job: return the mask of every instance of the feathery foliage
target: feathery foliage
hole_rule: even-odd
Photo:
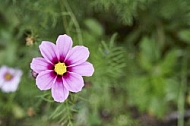
[[[141,116],[146,115],[160,121],[165,119],[168,113],[178,110],[178,126],[189,125],[190,121],[184,122],[185,109],[189,109],[190,101],[189,74],[190,34],[190,0],[184,0],[183,1],[177,0],[170,1],[160,0],[95,0],[91,1],[85,0],[81,1],[77,0],[67,1],[69,0],[42,0],[34,1],[26,0],[22,1],[14,0],[0,0],[0,67],[5,65],[22,69],[23,75],[18,90],[13,93],[6,93],[0,92],[0,125],[29,125],[33,126],[38,125],[73,125],[82,126],[103,125],[110,126],[114,125],[118,126],[135,125],[151,125],[146,123],[150,120],[140,120]],[[85,88],[79,93],[74,93],[62,104],[56,103],[51,99],[50,91],[41,92],[36,87],[34,78],[32,78],[29,65],[32,58],[40,55],[38,47],[43,39],[54,42],[57,36],[65,33],[71,36],[75,45],[84,45],[88,47],[90,52],[90,56],[89,60],[94,65],[95,71],[93,77],[85,77]]]

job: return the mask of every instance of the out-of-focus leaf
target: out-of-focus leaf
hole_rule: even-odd
[[[176,65],[177,59],[179,55],[180,51],[179,53],[179,50],[172,50],[168,52],[164,58],[164,60],[160,61],[161,64],[160,65],[162,73],[163,74],[170,74],[173,70],[174,72],[174,66]]]
[[[153,62],[158,60],[160,56],[159,47],[158,47],[156,42],[152,39],[147,37],[145,37],[141,40],[140,45],[140,47],[142,51],[143,55],[145,55],[147,58],[149,62]]]
[[[148,103],[149,105],[149,100],[151,96],[150,93],[150,87],[148,81],[149,83],[149,79],[144,76],[139,76],[137,77],[131,77],[129,81],[128,88],[127,87],[128,91],[129,101],[128,99],[129,104],[133,105],[137,105],[140,111],[145,111],[147,108]]]
[[[14,113],[15,118],[19,119],[24,117],[25,115],[23,108],[15,104],[14,104],[12,109],[13,115]]]
[[[185,30],[181,30],[178,34],[178,35],[180,38],[180,39],[189,44],[190,44],[190,29],[183,29]]]
[[[94,19],[86,19],[85,22],[85,24],[90,31],[96,36],[100,36],[103,35],[104,31],[103,28],[99,22]]]
[[[166,103],[163,98],[159,97],[157,97],[156,95],[154,96],[150,99],[150,103],[148,109],[150,115],[155,115],[155,113],[157,117],[161,118],[164,114],[165,113],[167,108],[166,107]]]
[[[13,44],[9,44],[6,48],[5,61],[7,63],[10,65],[14,63],[16,60],[16,53],[17,55],[16,51],[17,52],[16,48],[17,50],[16,45],[15,43],[11,43]]]
[[[154,64],[159,58],[159,50],[154,41],[146,37],[145,37],[141,40],[140,47],[141,50],[140,55],[140,64],[142,68],[146,70],[150,70],[151,68]]]
[[[2,64],[4,60],[5,55],[5,51],[0,51],[0,64]]]
[[[167,79],[166,81],[166,85],[165,90],[166,94],[165,99],[168,101],[177,101],[178,97],[179,87],[180,89],[180,84],[178,80],[174,79],[170,78],[172,79]]]
[[[139,58],[140,65],[142,68],[148,71],[151,69],[152,65],[150,62],[147,61],[150,59],[147,59],[149,58],[144,55],[140,55],[140,60]]]
[[[150,82],[149,80],[150,84],[149,87],[153,88],[150,90],[154,93],[152,94],[158,97],[163,97],[165,94],[164,90],[165,88],[165,79],[163,77],[159,76],[152,76]]]

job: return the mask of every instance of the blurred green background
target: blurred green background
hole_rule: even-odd
[[[21,1],[17,0],[0,0],[0,66],[5,65],[23,70],[23,75],[18,90],[13,93],[8,93],[0,92],[0,125],[5,126],[68,126],[66,125],[75,126],[171,126],[175,125],[182,126],[186,126],[190,125],[189,115],[190,103],[190,95],[189,82],[190,72],[189,68],[190,54],[190,0],[81,0],[33,0],[25,0]],[[89,60],[94,66],[95,72],[92,77],[85,77],[85,86],[83,90],[76,94],[70,94],[69,98],[62,104],[54,102],[51,97],[50,91],[40,91],[35,84],[35,79],[31,76],[30,63],[33,57],[41,56],[38,47],[42,40],[50,41],[55,43],[58,35],[66,33],[73,38],[74,45],[83,45],[88,47],[90,51],[90,56]]]

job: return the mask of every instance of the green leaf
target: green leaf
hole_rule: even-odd
[[[13,113],[16,119],[17,117],[19,119],[24,117],[25,116],[24,111],[22,107],[16,104],[14,104],[12,110]]]
[[[179,80],[171,78],[172,79],[167,79],[166,82],[166,89],[165,87],[166,96],[165,97],[166,101],[177,101],[179,93],[180,84]]]
[[[15,60],[16,62],[16,59],[17,55],[16,57],[17,52],[16,54],[17,49],[16,51],[17,47],[16,44],[12,42],[12,43],[7,46],[6,48],[5,61],[6,63],[11,65],[14,64]]]
[[[153,62],[158,60],[159,58],[159,50],[157,49],[159,49],[156,42],[150,38],[146,37],[145,37],[141,40],[140,47],[141,48],[143,55],[144,55],[148,58],[149,62]]]
[[[152,55],[151,57],[152,53],[152,50],[150,44],[151,43],[149,39],[146,37],[145,37],[141,40],[140,47],[141,50],[140,55],[140,60],[139,58],[141,67],[145,69],[146,70],[150,70],[150,69],[152,66],[151,61],[152,63]]]
[[[168,52],[164,58],[165,59],[161,61],[160,67],[163,75],[165,75],[170,74],[173,70],[174,72],[174,67],[176,64],[179,53],[180,53],[179,50],[172,50]]]
[[[85,22],[85,24],[90,31],[91,32],[96,36],[100,36],[103,35],[104,31],[100,23],[94,19],[86,19]]]
[[[149,105],[148,110],[151,115],[153,115],[151,114],[155,115],[160,118],[164,115],[167,109],[166,103],[163,99],[162,97],[153,96],[150,101],[151,103]]]
[[[127,90],[128,90],[128,94],[129,98],[128,100],[129,104],[138,106],[138,109],[141,111],[147,111],[145,110],[149,107],[146,106],[148,106],[151,95],[150,94],[150,86],[149,79],[145,76],[137,76],[133,77],[130,77],[130,78]]]
[[[183,29],[185,30],[181,30],[178,34],[179,38],[183,41],[189,44],[190,44],[190,30],[188,29]]]

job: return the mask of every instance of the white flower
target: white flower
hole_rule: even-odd
[[[10,68],[6,66],[2,66],[0,69],[0,87],[3,92],[15,92],[17,89],[22,75],[22,71],[18,69],[16,69]]]

